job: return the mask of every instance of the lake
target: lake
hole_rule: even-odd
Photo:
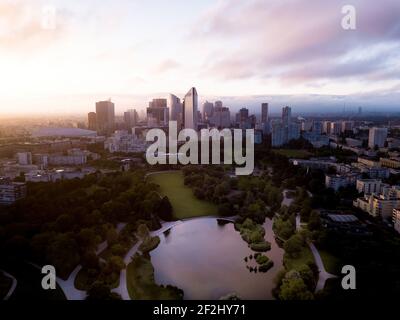
[[[158,247],[150,253],[155,272],[155,279],[158,284],[171,284],[184,290],[184,299],[218,299],[222,296],[235,292],[241,299],[273,299],[271,291],[275,286],[274,281],[275,276],[282,267],[283,249],[279,248],[275,241],[272,229],[272,221],[268,218],[264,224],[266,232],[265,239],[271,243],[271,250],[265,254],[274,261],[274,266],[267,273],[251,272],[245,266],[257,266],[253,258],[246,263],[243,258],[254,253],[242,239],[239,232],[235,231],[233,223],[219,224],[216,218],[196,218],[179,224],[160,236],[161,241]]]

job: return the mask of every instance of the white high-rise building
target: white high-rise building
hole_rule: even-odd
[[[369,148],[373,149],[376,145],[379,148],[383,148],[386,141],[388,132],[387,128],[380,128],[374,127],[369,129],[369,137],[368,144]]]
[[[197,124],[198,102],[198,95],[196,90],[193,86],[184,97],[183,106],[183,126],[184,128],[188,128],[196,130],[198,129]]]

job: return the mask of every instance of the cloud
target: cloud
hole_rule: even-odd
[[[59,40],[65,31],[68,13],[64,10],[55,11],[56,15],[54,21],[51,15],[51,11],[45,9],[50,7],[39,5],[39,2],[30,2],[5,0],[0,3],[0,49],[13,51],[20,49],[30,50],[48,45],[55,41]],[[46,26],[46,20],[55,22],[55,27],[50,29],[48,22]]]
[[[163,61],[155,68],[156,73],[164,73],[177,68],[180,67],[180,64],[176,61],[172,59],[167,59]]]
[[[357,29],[349,31],[341,28],[341,8],[345,3],[341,1],[299,0],[251,0],[247,1],[223,0],[202,15],[192,30],[191,38],[196,41],[202,41],[206,47],[208,43],[221,43],[218,58],[204,63],[205,73],[216,75],[223,79],[274,78],[285,80],[304,80],[311,81],[329,78],[368,77],[390,75],[390,70],[397,66],[400,56],[400,21],[399,17],[400,5],[399,0],[384,0],[379,2],[371,0],[358,0],[352,1],[357,13]],[[375,55],[363,57],[380,46],[387,47]],[[346,62],[342,60],[350,57]]]

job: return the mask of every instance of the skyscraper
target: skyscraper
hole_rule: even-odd
[[[106,101],[102,101],[96,102],[96,119],[97,131],[101,134],[106,134],[106,135],[110,134],[114,131],[115,123],[115,107],[114,103],[112,103],[110,99]]]
[[[202,108],[203,120],[206,121],[210,119],[212,117],[214,109],[214,104],[211,102],[206,101],[206,102],[203,103]]]
[[[151,127],[162,126],[166,126],[168,125],[169,117],[169,110],[167,107],[167,99],[153,99],[153,100],[149,102],[149,106],[147,109],[147,125]]]
[[[88,115],[88,129],[91,130],[96,131],[97,125],[96,117],[97,117],[96,113],[94,112],[89,112]]]
[[[168,109],[169,107],[169,119],[172,121],[178,121],[181,113],[182,113],[182,105],[179,98],[176,96],[172,94],[169,94],[167,104]]]
[[[198,95],[196,90],[193,86],[185,96],[183,102],[183,127],[192,129],[197,130],[197,122],[198,100]]]
[[[268,121],[268,111],[269,107],[268,103],[262,103],[261,106],[261,123],[267,123]]]
[[[127,129],[130,129],[136,125],[138,121],[138,114],[135,109],[130,109],[125,112],[124,113],[124,122]]]
[[[282,109],[282,124],[285,126],[289,126],[289,125],[291,121],[291,108],[287,106]]]
[[[385,141],[386,143],[387,135],[388,131],[387,128],[380,128],[374,127],[369,129],[369,134],[368,147],[372,149],[376,147],[380,148],[384,147]]]

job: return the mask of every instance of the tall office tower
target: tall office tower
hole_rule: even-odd
[[[369,134],[368,147],[372,149],[376,147],[376,146],[380,148],[384,147],[385,141],[386,143],[387,135],[388,131],[387,128],[380,128],[374,127],[369,129]]]
[[[168,109],[169,107],[169,119],[172,121],[178,121],[179,119],[179,117],[182,112],[182,105],[180,99],[176,96],[172,94],[169,94],[167,104]]]
[[[300,133],[301,129],[300,124],[292,122],[292,124],[291,122],[287,128],[287,141],[285,142],[289,142],[291,140],[296,140],[300,138]]]
[[[229,128],[231,125],[230,113],[229,108],[225,107],[216,107],[218,108],[214,108],[214,112],[213,112],[212,116],[209,117],[208,120],[210,124],[216,127],[223,128]]]
[[[106,101],[102,101],[96,102],[96,119],[97,131],[101,134],[106,134],[106,135],[110,134],[114,131],[115,125],[115,107],[114,103],[112,103],[110,99]]]
[[[183,127],[193,129],[197,131],[198,127],[197,126],[197,121],[198,99],[198,95],[196,90],[193,86],[184,97],[183,106]]]
[[[153,100],[149,102],[149,107],[152,108],[167,108],[167,99],[161,98],[156,98],[158,99],[153,99]]]
[[[222,108],[223,106],[223,105],[222,101],[218,101],[220,100],[216,101],[215,100],[214,107],[217,108]]]
[[[342,127],[341,122],[331,122],[330,125],[330,134],[335,135],[339,135],[341,133],[341,129]]]
[[[313,124],[312,131],[317,134],[322,134],[323,130],[323,123],[320,121],[314,121]]]
[[[285,129],[282,123],[280,122],[273,122],[271,125],[271,143],[272,147],[276,147],[281,146],[285,143],[286,143],[285,138]]]
[[[243,108],[239,110],[239,111],[236,115],[236,123],[239,127],[241,129],[250,129],[252,125],[250,121],[254,119],[250,119],[249,115],[249,111],[247,108]]]
[[[96,113],[94,112],[89,112],[88,115],[88,129],[91,130],[96,131],[97,125],[96,117],[97,117]]]
[[[282,122],[284,126],[289,126],[289,125],[291,121],[291,108],[287,106],[282,109]]]
[[[169,110],[167,107],[167,99],[153,99],[153,100],[149,102],[149,106],[147,109],[147,124],[149,127],[166,126],[168,125],[169,119]]]
[[[135,126],[138,122],[138,114],[136,110],[134,109],[130,109],[125,112],[124,113],[124,119],[125,127],[128,129],[130,129]]]
[[[269,104],[267,103],[262,103],[261,106],[261,123],[267,123],[268,121],[268,114]]]
[[[207,121],[208,120],[212,117],[214,109],[214,104],[211,102],[205,101],[202,106],[202,111],[203,121]]]
[[[238,124],[247,122],[249,117],[249,110],[246,108],[241,108],[237,114],[236,115],[236,121]]]

